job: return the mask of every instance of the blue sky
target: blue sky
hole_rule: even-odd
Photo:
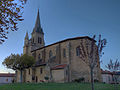
[[[25,5],[24,12],[23,16],[24,20],[23,22],[19,22],[18,26],[19,30],[14,32],[10,31],[8,35],[8,39],[1,45],[0,46],[0,72],[13,72],[12,70],[8,70],[1,64],[5,57],[9,56],[12,53],[17,53],[21,54],[23,52],[24,38],[27,30],[30,36],[35,24],[35,22],[37,15],[37,13],[38,7],[40,12],[41,25],[45,34],[45,44],[47,45],[64,39],[73,37],[82,36],[88,36],[92,37],[95,33],[97,36],[101,33],[102,37],[107,39],[107,45],[104,49],[104,56],[101,58],[103,62],[101,65],[102,68],[105,68],[105,65],[109,62],[110,58],[114,60],[116,59],[120,59],[120,10],[120,0],[28,0],[27,4]]]

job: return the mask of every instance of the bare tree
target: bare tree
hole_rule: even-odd
[[[115,62],[114,63],[112,59],[111,58],[109,64],[106,65],[106,67],[111,73],[112,71],[112,78],[114,85],[114,90],[118,90],[117,84],[118,82],[118,78],[119,78],[117,74],[118,71],[120,71],[120,63],[117,58]]]
[[[87,56],[88,61],[87,61],[89,68],[90,66],[90,71],[91,75],[90,73],[91,77],[91,86],[92,90],[94,90],[94,75],[93,77],[94,73],[94,69],[100,62],[99,63],[100,57],[105,53],[102,52],[104,47],[106,46],[107,40],[105,39],[101,39],[101,35],[99,35],[99,39],[98,42],[95,40],[96,35],[94,35],[91,42],[87,40],[86,41],[84,46],[83,44],[85,43],[81,42],[80,45],[80,51],[81,55],[80,56],[85,62]],[[97,44],[95,43],[97,42]]]

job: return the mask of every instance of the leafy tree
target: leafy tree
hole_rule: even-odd
[[[113,79],[112,79],[114,83],[114,90],[118,90],[117,85],[119,77],[118,75],[117,77],[117,72],[120,71],[120,63],[117,59],[114,63],[112,59],[110,59],[110,61],[106,66],[107,69],[111,72],[112,72],[113,75],[112,76]]]
[[[88,66],[90,67],[91,79],[91,84],[92,90],[94,90],[94,77],[93,76],[94,72],[94,68],[98,65],[99,61],[98,61],[100,58],[104,53],[103,54],[103,49],[106,45],[107,41],[106,39],[101,39],[101,35],[99,35],[98,43],[96,40],[95,39],[96,35],[94,35],[91,42],[89,42],[88,40],[86,41],[84,46],[83,44],[84,44],[82,41],[80,44],[80,57],[85,61],[86,60],[86,56],[88,56]],[[97,42],[97,46],[96,43]]]
[[[7,40],[7,35],[10,30],[15,31],[19,28],[17,28],[18,21],[22,21],[23,20],[22,17],[23,10],[22,12],[23,7],[27,0],[0,0],[0,44],[5,41],[6,38]]]
[[[10,69],[17,70],[18,68],[18,62],[20,61],[20,57],[22,57],[18,54],[14,55],[16,54],[11,54],[10,56],[6,57],[2,63],[3,65]]]
[[[11,54],[11,55],[4,59],[3,63],[2,64],[8,68],[15,70],[20,70],[21,74],[21,83],[22,81],[22,71],[26,68],[28,68],[32,66],[35,62],[34,58],[31,56],[25,55],[27,54],[21,55],[18,54],[14,55],[16,54]]]

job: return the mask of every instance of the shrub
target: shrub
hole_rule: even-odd
[[[94,82],[99,82],[99,80],[95,79],[94,78]]]
[[[75,82],[80,83],[84,81],[86,79],[83,77],[76,79],[72,82]]]
[[[44,78],[45,80],[49,80],[49,77],[45,76]]]

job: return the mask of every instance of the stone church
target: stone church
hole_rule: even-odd
[[[44,35],[44,33],[40,23],[39,11],[38,9],[37,17],[35,25],[34,29],[33,27],[32,38],[31,36],[30,40],[27,32],[24,41],[23,54],[26,54],[31,55],[35,58],[36,62],[34,66],[33,67],[24,69],[23,72],[22,79],[23,77],[23,82],[38,82],[38,83],[46,80],[46,81],[51,82],[71,82],[75,80],[75,79],[84,78],[85,82],[90,82],[90,69],[88,63],[88,56],[86,52],[85,51],[90,50],[85,48],[87,42],[88,43],[90,44],[92,42],[92,38],[91,38],[87,36],[70,38],[45,46]],[[98,65],[95,67],[94,72],[94,79],[101,81],[101,73],[99,61],[99,56],[98,59]],[[18,83],[20,80],[20,73],[18,70],[16,73],[17,79],[16,77]],[[85,54],[84,59],[81,56],[83,52]],[[84,51],[81,51],[82,49],[80,48],[84,48]],[[47,78],[47,81],[46,79],[44,78]],[[81,45],[82,42],[82,47]]]

